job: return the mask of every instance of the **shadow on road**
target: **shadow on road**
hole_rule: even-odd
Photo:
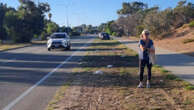
[[[63,61],[65,61],[71,55],[63,54],[37,54],[23,53],[7,52],[3,52],[0,56],[0,60],[9,60],[13,58],[17,58],[16,59],[10,62],[6,63],[0,62],[0,83],[5,82],[16,83],[27,84],[32,85],[38,81],[43,77],[49,72],[53,70],[58,65]],[[72,57],[67,63],[63,65],[62,69],[87,68],[101,68],[111,64],[115,66],[112,68],[123,67],[136,67],[138,66],[138,62],[135,64],[129,63],[134,60],[138,60],[136,56],[127,56],[123,57],[119,55],[113,55],[115,56],[107,55],[100,55],[102,56],[97,55],[85,56],[81,55],[77,55]],[[130,84],[130,80],[129,76],[128,76],[112,75],[110,74],[105,76],[105,77],[101,75],[94,75],[90,73],[83,73],[76,74],[78,73],[72,73],[56,72],[56,73],[52,75],[49,79],[42,84],[42,86],[60,86],[66,82],[73,80],[78,80],[78,79],[83,77],[87,81],[87,77],[89,77],[91,81],[92,79],[93,78],[98,79],[103,82],[109,81],[103,85],[101,86],[119,86],[118,84],[120,84],[120,86],[128,86]],[[127,48],[113,49],[103,49],[99,48],[95,49],[79,49],[75,48],[70,51],[75,51],[94,52],[99,51],[97,52],[110,51],[117,51],[124,50]],[[117,44],[107,43],[94,43],[96,44],[92,44],[92,46],[99,46],[104,45],[108,46],[115,45]],[[79,65],[80,61],[80,60],[83,56],[86,60],[82,63],[85,65]],[[97,65],[91,65],[90,63],[94,62],[95,60],[96,64]],[[79,43],[80,46],[86,45],[83,43]],[[90,86],[90,84],[85,85],[83,83],[82,86]],[[128,61],[128,63],[122,64],[121,63]],[[118,63],[119,60],[120,63]],[[74,43],[73,46],[75,45]],[[114,82],[109,82],[112,81]]]
[[[36,82],[38,81],[49,72],[53,70],[58,65],[63,61],[69,57],[71,56],[69,55],[60,55],[36,54],[20,53],[3,52],[3,53],[4,54],[0,55],[0,60],[8,60],[11,58],[18,58],[10,63],[1,63],[0,61],[0,83],[4,82],[19,83],[23,83],[32,85]],[[69,73],[67,72],[56,72],[56,73],[52,75],[49,79],[44,82],[41,86],[60,86],[67,82],[73,82],[71,86],[97,86],[101,87],[108,86],[125,86],[123,87],[129,86],[136,87],[138,80],[138,72],[135,77],[128,75],[130,74],[123,75],[117,74],[119,73],[111,74],[97,75],[92,73],[82,72]],[[125,57],[118,55],[110,56],[112,55],[93,55],[87,56],[77,55],[72,57],[73,58],[68,61],[68,63],[64,64],[61,69],[86,68],[98,68],[107,67],[107,65],[115,65],[111,68],[126,67],[132,67],[137,68],[138,66],[138,57],[136,56],[125,56]],[[81,49],[78,51],[83,51],[87,52],[88,51],[92,52],[91,51],[95,52],[97,50],[98,52],[103,51],[125,50],[127,48],[115,49],[103,49],[97,48],[99,49]],[[115,45],[117,44],[105,43],[95,43],[91,45],[94,46],[99,46],[104,45],[108,46]],[[82,61],[79,60],[83,57],[88,60],[84,60],[83,65],[78,64]],[[76,43],[72,45],[80,45],[81,47],[81,43]],[[161,79],[161,77],[155,77],[155,79]],[[73,49],[72,51],[76,51],[78,49]],[[95,61],[95,65],[91,65],[91,63],[94,63]]]

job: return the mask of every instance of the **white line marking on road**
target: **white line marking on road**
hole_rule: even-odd
[[[74,52],[73,54],[60,64],[54,69],[45,76],[39,81],[31,87],[24,92],[14,100],[10,103],[4,108],[2,109],[5,110],[11,110],[11,108],[15,105],[22,99],[26,96],[35,88],[43,82],[55,72],[60,68],[66,63],[74,56],[78,54],[78,53],[82,51],[77,50],[79,51]],[[88,45],[88,43],[90,43],[94,40],[89,40],[87,43],[80,48],[81,49]]]
[[[6,64],[14,61],[18,59],[14,58],[11,58],[13,59],[6,60],[5,62],[1,62],[1,64]]]

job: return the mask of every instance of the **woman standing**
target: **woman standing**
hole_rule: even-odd
[[[154,54],[155,52],[154,46],[153,42],[149,37],[150,34],[148,30],[144,30],[141,35],[141,38],[139,42],[139,49],[140,47],[139,54],[139,72],[140,82],[138,86],[138,88],[143,88],[143,82],[144,70],[145,66],[147,66],[148,74],[147,78],[147,82],[146,87],[149,88],[150,88],[151,74],[152,76],[151,72],[152,66],[151,56],[150,58],[151,55],[149,54]]]

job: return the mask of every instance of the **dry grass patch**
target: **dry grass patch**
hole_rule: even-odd
[[[138,60],[137,53],[127,48],[123,45],[117,41],[113,40],[105,41],[99,40],[95,40],[94,43],[89,46],[88,49],[93,50],[86,53],[86,56],[82,60],[82,62],[77,69],[76,67],[73,71],[74,76],[72,77],[72,81],[71,85],[67,88],[68,90],[63,98],[56,107],[60,106],[64,110],[79,110],[83,109],[98,110],[136,110],[169,110],[184,109],[182,110],[190,109],[194,107],[194,102],[193,104],[194,97],[193,93],[194,91],[185,89],[186,85],[185,82],[172,75],[169,71],[167,71],[159,66],[155,65],[153,68],[152,88],[148,89],[145,88],[141,89],[136,88],[139,79],[138,74]],[[75,96],[71,94],[73,94],[75,90],[78,91],[75,95],[76,96],[76,101],[68,96]],[[94,73],[101,70],[102,74]],[[66,106],[70,101],[73,105]],[[107,67],[108,65],[112,65],[112,67]],[[187,86],[191,86],[189,83]],[[56,108],[55,110],[61,110]]]
[[[182,42],[185,44],[189,43],[194,42],[194,39],[184,39]]]
[[[60,108],[58,105],[58,104],[63,98],[67,88],[69,87],[70,83],[68,83],[63,86],[58,90],[53,98],[48,105],[46,109],[47,110],[54,110]]]
[[[0,51],[3,51],[11,49],[19,48],[27,46],[30,46],[32,44],[0,44]]]
[[[32,41],[32,43],[24,43],[18,44],[12,43],[0,44],[0,51],[6,51],[7,50],[20,48],[32,45],[37,45],[42,44],[40,45],[45,44],[46,44],[47,41]]]

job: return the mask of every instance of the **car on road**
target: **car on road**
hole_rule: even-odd
[[[51,49],[61,48],[66,50],[70,50],[71,48],[71,43],[70,38],[67,33],[53,33],[52,35],[48,37],[47,46],[48,51],[51,51]]]
[[[108,33],[102,32],[103,33],[99,33],[99,38],[103,40],[110,40],[110,35]]]

